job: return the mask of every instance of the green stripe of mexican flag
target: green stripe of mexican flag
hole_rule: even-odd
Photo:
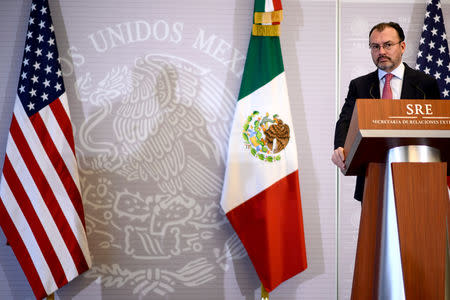
[[[298,173],[297,153],[283,64],[279,36],[251,35],[243,77],[229,142],[228,157],[222,194],[221,205],[233,227],[243,243],[261,281],[267,291],[271,291],[284,281],[304,270],[307,266]],[[281,0],[255,0],[255,12],[269,12],[281,13]],[[277,32],[272,29],[275,22],[260,24],[267,27],[260,32],[268,33]]]

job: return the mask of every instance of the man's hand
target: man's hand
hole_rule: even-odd
[[[341,147],[337,147],[333,152],[332,157],[331,159],[333,163],[343,171],[345,170],[345,158],[344,149]]]

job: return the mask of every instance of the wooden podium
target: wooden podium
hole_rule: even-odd
[[[346,166],[345,175],[365,175],[365,184],[352,289],[352,299],[447,299],[449,294],[448,253],[448,235],[449,197],[446,178],[448,173],[447,164],[450,160],[450,101],[440,100],[399,100],[357,99],[344,148],[346,156]]]

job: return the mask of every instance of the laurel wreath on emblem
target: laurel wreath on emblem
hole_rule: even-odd
[[[263,117],[258,111],[254,111],[251,115],[249,115],[243,127],[243,135],[244,143],[248,149],[250,149],[251,154],[263,161],[272,162],[280,161],[281,157],[280,152],[287,147],[290,137],[290,127],[282,121],[277,114],[270,116],[267,112]]]

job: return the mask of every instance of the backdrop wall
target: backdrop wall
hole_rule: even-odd
[[[205,0],[125,1],[49,0],[51,8],[74,128],[89,244],[94,263],[93,268],[57,292],[58,299],[258,299],[260,284],[246,253],[219,207],[229,127],[238,93],[251,29],[253,1],[229,1]],[[334,125],[351,79],[375,69],[370,58],[367,34],[373,24],[388,20],[399,22],[405,30],[407,47],[403,60],[414,66],[426,5],[421,1],[389,1],[389,10],[376,1],[285,0],[281,40],[297,143],[308,265],[308,269],[280,286],[270,295],[270,299],[349,299],[360,212],[360,204],[352,199],[354,179],[341,176],[329,160],[333,146]],[[30,0],[3,0],[0,11],[0,169],[3,161],[24,46]],[[0,238],[0,298],[33,299],[33,294],[2,232]],[[443,1],[444,19],[450,22],[449,1]]]

